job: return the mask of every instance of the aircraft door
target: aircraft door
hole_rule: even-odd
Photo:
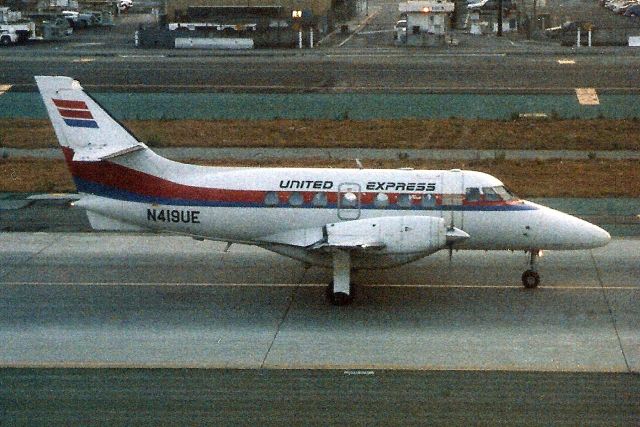
[[[341,183],[338,188],[337,211],[338,218],[342,220],[354,220],[360,218],[361,198],[361,189],[359,184],[355,183]]]
[[[465,191],[464,184],[464,173],[460,170],[456,169],[444,172],[442,175],[441,189],[442,199],[442,216],[447,226],[452,225],[460,229],[464,229],[464,218],[463,203]]]

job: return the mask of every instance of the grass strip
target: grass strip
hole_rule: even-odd
[[[428,149],[474,149],[577,150],[589,151],[604,150],[640,150],[640,119],[619,120],[598,119],[586,120],[520,119],[508,121],[462,119],[430,120],[407,119],[403,120],[273,120],[255,121],[233,120],[156,120],[124,122],[138,138],[152,147],[302,147],[325,148],[344,147],[363,148]],[[57,141],[48,120],[2,119],[0,123],[0,147],[17,148],[36,148],[57,147]]]

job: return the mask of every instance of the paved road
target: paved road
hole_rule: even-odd
[[[519,276],[526,266],[526,254],[472,251],[455,253],[451,265],[445,252],[401,268],[355,274],[355,282],[361,284],[355,304],[348,307],[333,307],[324,300],[324,284],[330,281],[330,271],[314,268],[307,270],[299,263],[254,247],[236,246],[223,253],[224,245],[177,237],[82,233],[4,233],[0,242],[0,342],[0,366],[43,367],[135,367],[290,368],[561,371],[584,372],[638,372],[640,368],[640,279],[640,239],[615,239],[607,247],[591,251],[546,252],[541,264],[542,288],[530,292],[521,287]]]
[[[330,92],[376,91],[388,93],[409,92],[516,93],[572,93],[576,88],[591,87],[603,93],[638,93],[638,70],[640,66],[640,56],[634,51],[618,55],[585,55],[561,54],[539,55],[491,53],[444,53],[427,55],[385,50],[364,53],[333,50],[296,55],[285,54],[246,56],[199,56],[171,57],[146,51],[142,54],[104,56],[88,55],[66,56],[50,53],[10,55],[0,52],[3,64],[2,84],[12,85],[12,90],[34,90],[33,75],[46,74],[70,75],[80,80],[85,87],[96,92],[115,91],[133,92],[146,91],[160,92],[171,91],[256,91],[297,92],[301,91]],[[575,63],[558,63],[569,58]]]
[[[351,425],[355,426],[388,425],[548,425],[632,426],[640,424],[640,376],[627,374],[476,372],[347,371],[265,370],[21,370],[0,370],[0,423],[10,425],[186,425]]]

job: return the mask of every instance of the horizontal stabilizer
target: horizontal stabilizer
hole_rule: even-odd
[[[124,148],[113,147],[106,145],[103,147],[98,148],[84,149],[74,152],[73,161],[100,161],[110,159],[146,148],[146,145],[140,143],[137,145]]]

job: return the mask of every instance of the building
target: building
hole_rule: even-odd
[[[432,0],[428,1],[410,1],[399,4],[399,11],[406,16],[407,21],[406,32],[406,36],[399,39],[400,43],[404,43],[410,46],[440,46],[445,44],[445,37],[449,29],[451,16],[455,7],[453,2],[438,0]]]

